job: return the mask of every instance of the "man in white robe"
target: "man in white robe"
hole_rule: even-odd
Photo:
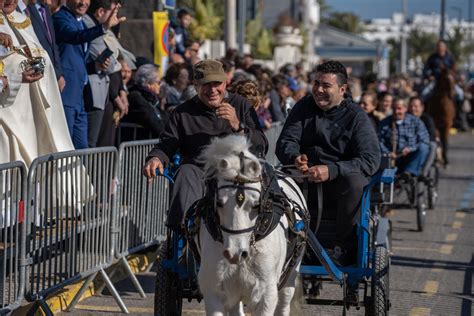
[[[0,149],[0,163],[18,160],[24,161],[28,167],[37,156],[55,152],[73,150],[74,147],[70,138],[54,69],[49,57],[45,50],[43,50],[35,34],[29,18],[15,10],[18,0],[6,0],[3,9],[4,14],[0,22],[0,32],[11,35],[14,48],[21,46],[20,42],[24,42],[29,48],[33,57],[43,57],[46,62],[43,78],[33,83],[25,83],[20,63],[27,58],[17,53],[10,54],[3,57],[4,71],[10,82],[10,92],[4,103],[0,105]]]

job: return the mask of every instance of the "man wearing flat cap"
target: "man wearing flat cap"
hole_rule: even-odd
[[[213,60],[204,60],[195,64],[193,68],[193,77],[197,95],[193,98],[177,107],[171,115],[163,133],[161,134],[160,141],[150,152],[143,170],[144,175],[150,179],[156,177],[156,170],[163,174],[163,165],[169,162],[171,157],[179,151],[183,158],[183,162],[178,171],[174,184],[170,209],[167,226],[175,229],[181,227],[184,212],[197,200],[203,197],[205,192],[204,175],[203,167],[205,162],[200,160],[200,155],[205,146],[209,145],[213,138],[226,136],[235,133],[239,133],[246,136],[252,143],[251,151],[258,156],[264,157],[269,147],[265,136],[259,125],[257,115],[247,100],[239,95],[231,94],[226,91],[226,76],[221,62]]]

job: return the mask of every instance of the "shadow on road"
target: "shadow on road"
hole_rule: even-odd
[[[400,266],[420,268],[426,268],[430,269],[435,268],[439,268],[445,270],[462,271],[472,274],[474,270],[474,263],[472,259],[470,263],[451,261],[416,258],[402,256],[391,256],[391,264],[395,266]],[[465,285],[467,283],[465,279]],[[466,290],[464,288],[464,293]]]

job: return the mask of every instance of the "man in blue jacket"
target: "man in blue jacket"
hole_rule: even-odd
[[[86,65],[86,60],[88,49],[88,43],[94,39],[104,34],[107,30],[120,23],[126,20],[124,17],[118,19],[117,14],[120,7],[117,0],[109,0],[117,5],[108,18],[105,23],[96,26],[92,28],[87,28],[82,20],[82,16],[87,12],[90,4],[90,0],[67,0],[65,5],[53,16],[53,22],[55,31],[57,36],[56,40],[58,45],[61,59],[61,64],[66,85],[61,94],[65,111],[66,118],[73,143],[76,149],[88,148],[87,125],[87,114],[84,108],[83,93],[83,89],[88,80]],[[99,69],[105,69],[109,63],[107,61],[102,64],[95,65]]]
[[[56,37],[53,25],[52,17],[49,5],[51,1],[42,1],[36,0],[31,2],[25,7],[26,13],[30,18],[35,32],[42,47],[46,50],[53,64],[56,74],[60,91],[64,90],[65,82],[63,75],[58,47],[56,43]],[[19,9],[22,4],[21,0],[18,4]]]

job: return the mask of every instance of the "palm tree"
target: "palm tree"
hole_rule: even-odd
[[[413,29],[409,34],[407,41],[408,46],[410,50],[410,57],[413,58],[420,56],[425,61],[433,51],[437,41],[437,37],[435,34],[429,33],[424,32],[419,29]]]
[[[323,19],[324,22],[329,25],[348,32],[353,33],[360,33],[364,31],[364,28],[359,16],[349,12],[331,12],[328,17]]]
[[[199,40],[209,39],[213,40],[220,39],[222,35],[223,9],[222,1],[216,0],[186,0],[184,1],[179,1],[180,7],[186,7],[192,9],[194,12],[193,16],[194,18],[190,26],[190,32],[192,37]]]

